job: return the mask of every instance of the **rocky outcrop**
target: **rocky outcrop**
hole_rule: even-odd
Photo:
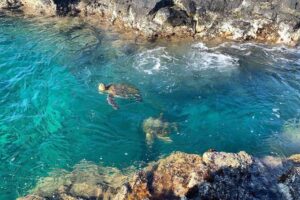
[[[17,12],[15,11],[19,12],[21,11],[27,14],[42,15],[55,15],[56,11],[56,7],[54,2],[51,0],[0,0],[0,10],[7,10]]]
[[[205,153],[202,157],[198,155],[176,152],[167,157],[150,164],[143,169],[138,170],[134,169],[130,169],[123,171],[113,168],[98,166],[87,162],[83,162],[75,167],[74,171],[70,172],[63,172],[40,180],[36,188],[32,190],[31,194],[18,200],[60,199],[64,200],[87,199],[141,200],[148,199],[170,199],[174,200],[179,199],[261,199],[279,200],[300,199],[300,169],[299,154],[286,159],[278,158],[269,156],[259,159],[251,156],[244,152],[234,153],[229,153],[210,151]]]
[[[281,43],[294,46],[298,44],[300,39],[300,0],[126,0],[25,0],[0,0],[0,7],[5,9],[14,10],[20,10],[31,14],[64,15],[79,16],[99,22],[105,22],[113,25],[120,30],[129,29],[135,34],[153,40],[160,37],[167,38],[189,38],[206,40],[219,39],[226,39],[240,41],[250,40],[274,43]]]

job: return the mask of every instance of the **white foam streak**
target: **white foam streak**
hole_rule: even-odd
[[[242,55],[248,57],[254,56],[259,57],[261,54],[269,58],[271,67],[275,63],[290,63],[291,61],[294,63],[300,63],[300,60],[294,60],[300,53],[300,48],[291,48],[284,46],[270,46],[253,43],[244,43],[242,44],[229,42],[213,47],[209,47],[203,43],[199,42],[191,45],[187,50],[180,53],[180,60],[171,55],[166,47],[159,47],[141,52],[135,57],[134,68],[146,74],[153,75],[170,69],[170,67],[175,65],[180,66],[185,70],[192,70],[196,71],[213,70],[219,72],[237,70],[239,66],[239,60],[238,56]]]
[[[195,45],[191,45],[193,46],[191,47],[195,49],[186,56],[188,56],[190,61],[187,66],[190,69],[196,70],[200,70],[217,69],[218,71],[222,71],[235,69],[239,66],[238,59],[229,55],[220,53],[213,48],[209,48],[202,43],[199,43]]]
[[[134,66],[137,70],[145,72],[147,74],[151,75],[153,74],[161,71],[167,69],[167,63],[172,61],[174,58],[169,55],[165,47],[158,47],[158,48],[147,50],[137,55],[136,60],[135,58]]]
[[[190,68],[200,70],[215,69],[219,69],[217,70],[222,71],[235,68],[238,67],[238,59],[236,58],[231,57],[231,56],[219,53],[201,52],[197,52],[199,53],[194,53],[192,57],[192,62],[187,66]]]
[[[200,42],[200,43],[193,44],[192,47],[192,48],[202,50],[208,50],[209,49],[205,44]]]

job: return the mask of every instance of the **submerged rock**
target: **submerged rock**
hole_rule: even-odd
[[[125,175],[119,170],[115,168],[99,166],[89,162],[83,161],[74,167],[74,170],[71,172],[61,171],[52,173],[51,176],[44,178],[39,181],[37,185],[31,192],[32,194],[20,199],[28,200],[39,199],[39,198],[46,199],[61,199],[65,200],[80,199],[100,199],[98,198],[110,199],[116,196],[121,187],[128,181],[129,176]]]
[[[261,159],[255,158],[244,152],[234,153],[229,153],[209,151],[202,156],[177,152],[173,153],[169,156],[161,159],[140,170],[135,170],[131,169],[123,172],[115,168],[104,167],[95,165],[87,162],[83,162],[76,166],[73,172],[63,172],[43,179],[39,181],[35,189],[32,190],[30,195],[19,199],[20,200],[61,199],[65,200],[82,199],[104,199],[127,200],[162,199],[257,199],[283,200],[281,199],[300,199],[300,163],[297,154],[287,159],[273,157],[269,156]]]
[[[45,14],[51,15],[55,14],[62,15],[80,16],[98,22],[103,22],[114,25],[116,28],[123,31],[128,29],[132,30],[133,34],[147,38],[152,41],[160,37],[173,38],[192,38],[205,40],[218,39],[225,39],[241,41],[246,41],[250,40],[274,43],[280,43],[294,46],[298,44],[300,39],[300,0],[271,0],[267,1],[253,0],[146,0],[131,0],[127,1],[121,0],[0,0],[0,8],[15,10],[15,9],[22,10],[26,13]]]

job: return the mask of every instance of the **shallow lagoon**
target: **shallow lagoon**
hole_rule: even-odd
[[[234,152],[244,150],[257,156],[272,155],[286,156],[299,152],[300,146],[299,136],[300,86],[300,49],[280,46],[268,46],[248,43],[244,44],[228,43],[216,46],[206,45],[202,43],[171,44],[165,43],[140,43],[122,38],[116,33],[99,29],[74,19],[29,19],[1,16],[0,21],[0,176],[0,199],[12,199],[22,194],[33,187],[37,179],[57,168],[70,169],[77,163],[83,159],[97,163],[122,168],[132,165],[138,166],[176,150],[192,153],[201,153],[210,148]],[[107,104],[105,95],[100,95],[97,91],[98,82],[113,83],[131,83],[140,89],[144,99],[142,103],[126,100],[116,100],[122,109],[115,111]],[[166,120],[177,123],[179,131],[171,135],[173,142],[169,144],[156,140],[152,147],[147,146],[141,125],[143,120],[151,116],[158,116],[163,113]]]

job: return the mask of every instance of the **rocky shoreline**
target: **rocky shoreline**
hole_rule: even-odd
[[[281,200],[300,199],[300,155],[295,155],[288,158],[271,157],[255,158],[244,152],[236,153],[229,153],[209,151],[201,155],[189,154],[177,152],[148,165],[142,169],[130,169],[123,171],[115,168],[99,166],[88,162],[83,162],[77,165],[72,172],[63,172],[41,179],[28,196],[19,198],[20,200],[63,199],[61,200],[92,199],[138,200],[147,199],[264,199]],[[50,16],[67,16],[83,18],[94,23],[102,23],[115,28],[124,32],[129,31],[132,35],[154,41],[159,38],[180,40],[187,39],[207,41],[216,40],[253,41],[283,44],[293,46],[298,46],[300,39],[300,0],[160,0],[30,0],[0,0],[0,12],[21,12],[27,15]]]
[[[148,165],[142,169],[129,169],[122,171],[115,168],[99,166],[85,161],[77,165],[72,172],[63,172],[44,178],[38,182],[36,188],[32,190],[30,195],[18,199],[20,200],[27,200],[58,199],[62,200],[91,199],[137,200],[152,199],[224,199],[250,199],[295,200],[300,199],[300,155],[294,155],[288,158],[281,158],[268,156],[263,158],[256,158],[251,156],[245,152],[233,153],[218,152],[211,150],[201,156],[194,154],[188,154],[179,152],[175,152],[168,156]]]
[[[157,38],[165,38],[170,39],[175,38],[180,40],[188,38],[205,41],[218,40],[249,41],[255,41],[269,43],[278,43],[293,46],[298,45],[300,40],[300,0],[184,0],[107,0],[0,0],[0,8],[3,10],[16,11],[20,11],[30,15],[67,16],[65,15],[81,17],[97,23],[104,23],[117,29],[124,32],[130,32],[137,37],[142,37],[154,42]]]

